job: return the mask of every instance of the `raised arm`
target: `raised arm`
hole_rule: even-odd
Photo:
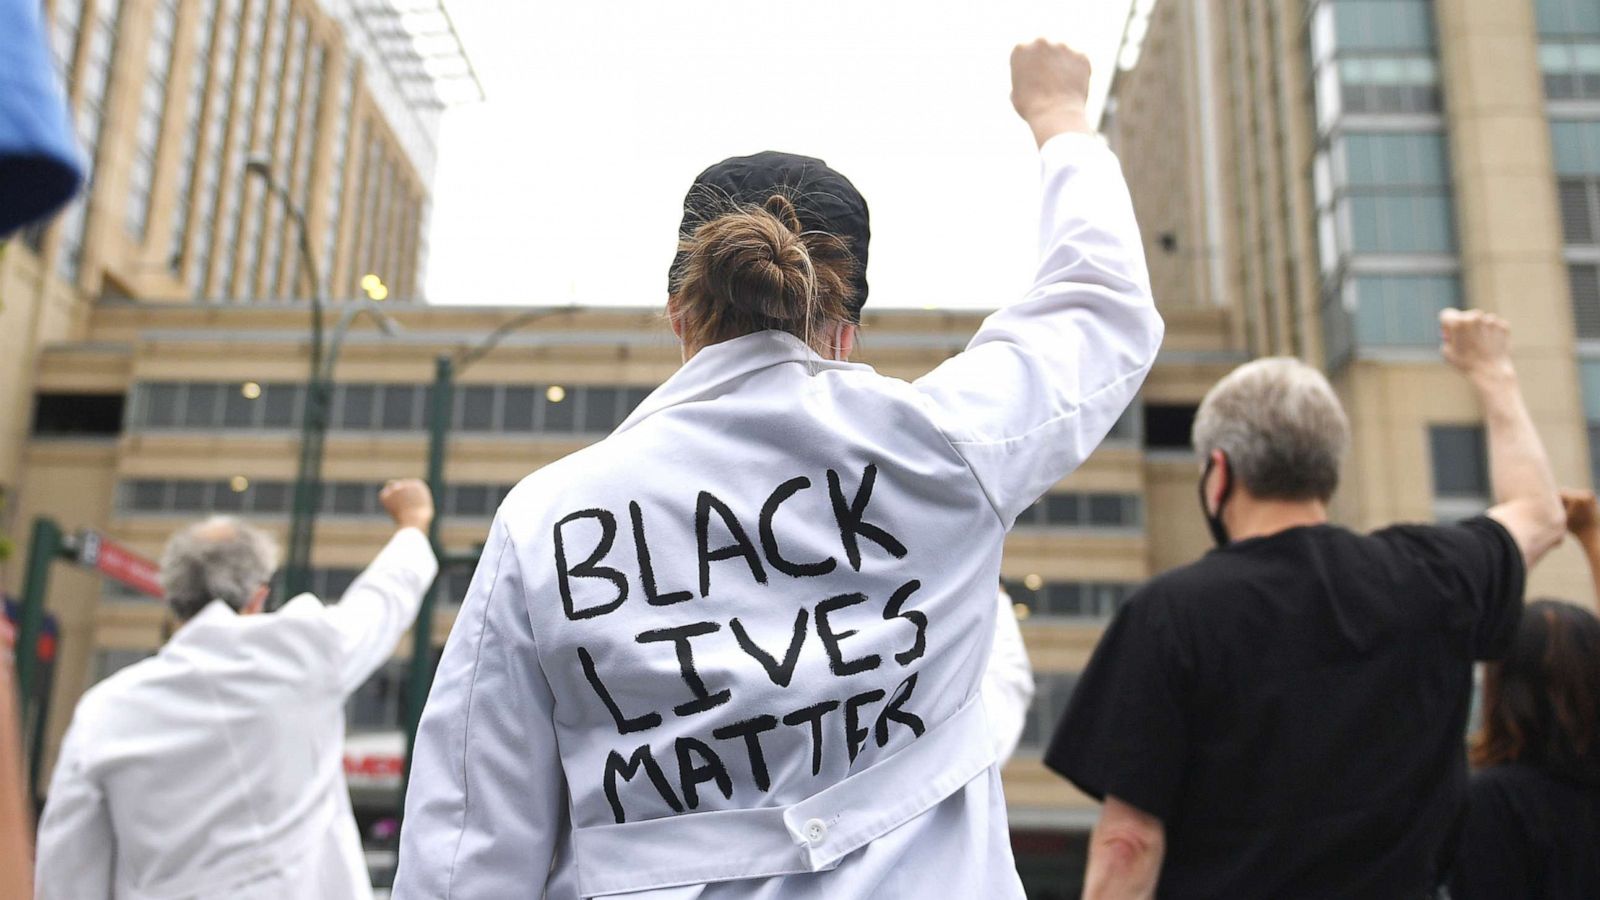
[[[1529,568],[1562,540],[1565,520],[1548,457],[1525,404],[1511,357],[1509,327],[1501,317],[1481,312],[1449,309],[1440,314],[1444,357],[1467,377],[1479,396],[1484,411],[1495,505],[1487,514],[1504,526],[1516,541]]]
[[[1023,299],[989,315],[967,348],[918,381],[935,421],[975,473],[997,514],[1008,527],[1019,512],[1089,456],[1134,397],[1155,358],[1164,330],[1152,300],[1139,232],[1118,162],[1102,141],[1089,131],[1085,111],[1089,79],[1088,60],[1066,47],[1041,41],[1016,48],[1012,56],[1013,104],[1040,143],[1043,171],[1043,197],[1040,227],[1041,261],[1034,283]]]
[[[340,649],[339,668],[342,690],[348,694],[360,686],[392,655],[398,641],[414,621],[423,596],[437,574],[438,564],[426,534],[434,514],[433,500],[426,485],[414,478],[387,483],[379,499],[398,527],[392,539],[345,592],[340,602],[324,611],[338,632]]]
[[[1596,598],[1600,600],[1600,505],[1593,490],[1561,490],[1560,497],[1565,513],[1567,530],[1576,540],[1584,554],[1594,586]]]

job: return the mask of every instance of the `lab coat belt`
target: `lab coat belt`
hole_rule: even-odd
[[[682,885],[817,872],[835,868],[843,857],[932,808],[987,770],[994,763],[994,748],[981,700],[976,696],[956,713],[889,757],[791,806],[709,811],[634,822],[574,829],[573,846],[582,897],[613,895]]]

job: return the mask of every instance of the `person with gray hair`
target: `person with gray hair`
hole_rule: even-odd
[[[1362,535],[1329,524],[1329,511],[1351,430],[1336,393],[1320,372],[1294,359],[1263,359],[1241,366],[1211,389],[1197,413],[1192,438],[1201,466],[1200,505],[1218,547],[1200,560],[1150,581],[1121,609],[1087,665],[1044,761],[1104,805],[1090,841],[1085,897],[1424,897],[1440,885],[1453,850],[1449,843],[1466,800],[1465,732],[1475,661],[1504,655],[1516,631],[1526,570],[1562,539],[1564,518],[1550,466],[1518,388],[1506,323],[1491,314],[1447,310],[1441,317],[1444,356],[1473,386],[1484,410],[1495,504],[1486,514],[1453,525],[1401,525]]]
[[[438,567],[425,533],[433,516],[432,496],[422,481],[406,480],[386,484],[379,498],[397,525],[396,535],[334,605],[326,606],[309,593],[294,597],[276,613],[262,614],[278,552],[269,535],[237,519],[220,515],[185,528],[171,538],[161,559],[161,583],[179,628],[156,656],[121,670],[83,695],[65,736],[38,831],[35,897],[89,900],[106,897],[370,899],[372,893],[342,771],[345,700],[387,659],[414,618]]]

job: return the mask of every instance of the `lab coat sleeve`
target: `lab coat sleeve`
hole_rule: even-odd
[[[565,829],[566,792],[556,741],[553,695],[540,664],[515,547],[502,520],[497,520],[459,615],[449,637],[419,726],[406,801],[394,900],[436,900],[440,898],[541,897],[545,891],[559,834]]]
[[[1043,191],[1040,233],[1042,259],[1033,286],[1022,299],[988,316],[966,349],[916,382],[942,431],[973,472],[1006,528],[1032,502],[1086,459],[1133,400],[1156,356],[1165,329],[1153,303],[1140,235],[1117,159],[1098,137],[1075,133],[1056,136],[1042,147]]]
[[[1010,596],[1002,589],[997,593],[999,608],[996,614],[996,627],[990,656],[981,687],[983,701],[996,753],[997,763],[1003,766],[1014,752],[1019,742],[1035,692],[1033,672]]]
[[[386,546],[345,592],[340,602],[326,608],[325,615],[338,635],[338,667],[341,689],[346,694],[353,692],[390,658],[398,641],[415,620],[422,598],[437,573],[438,565],[427,537],[415,527],[398,530]]]
[[[64,740],[52,779],[45,808],[38,827],[35,874],[35,900],[107,900],[111,899],[115,852],[114,834],[105,797],[90,773],[84,754],[85,735],[82,721],[75,719]]]

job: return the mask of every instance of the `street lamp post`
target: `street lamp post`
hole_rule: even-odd
[[[452,411],[455,377],[491,351],[510,333],[534,321],[562,312],[570,311],[572,307],[532,309],[503,323],[478,343],[455,354],[440,354],[435,361],[435,373],[430,406],[427,481],[438,508],[429,530],[429,538],[442,569],[425,595],[413,631],[412,657],[407,676],[405,716],[406,747],[401,785],[401,810],[409,781],[417,730],[423,706],[432,683],[431,647],[434,613],[447,557],[442,547],[441,530],[447,486],[444,475],[449,427]]]
[[[310,551],[320,491],[320,473],[326,428],[329,386],[321,380],[325,300],[323,283],[314,255],[304,212],[272,174],[270,162],[259,157],[246,162],[245,173],[261,178],[269,192],[279,199],[296,226],[299,252],[311,282],[311,337],[309,353],[309,377],[303,413],[300,451],[291,512],[289,547],[285,570],[285,598],[304,592],[310,588]]]

